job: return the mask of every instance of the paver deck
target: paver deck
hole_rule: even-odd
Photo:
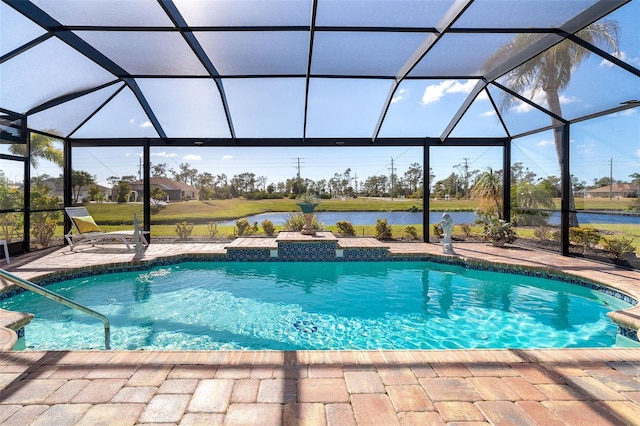
[[[359,351],[84,351],[0,352],[0,424],[82,424],[279,425],[395,425],[484,424],[603,425],[640,424],[640,349],[609,348],[597,349],[505,350]],[[480,244],[455,244],[456,253],[466,259],[558,269],[640,293],[640,273],[592,262],[524,249],[498,249]],[[27,279],[56,271],[109,263],[138,261],[133,254],[111,245],[84,248],[75,254],[67,248],[14,257],[8,270]],[[224,254],[224,244],[151,244],[145,253],[145,259],[188,253]],[[442,254],[439,245],[418,243],[387,243],[392,255]]]

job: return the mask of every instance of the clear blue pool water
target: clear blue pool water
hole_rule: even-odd
[[[617,327],[605,316],[608,311],[629,307],[624,302],[586,288],[546,279],[466,269],[462,267],[424,262],[331,262],[319,263],[275,262],[253,263],[211,262],[187,262],[140,272],[108,274],[51,284],[48,288],[106,315],[111,320],[112,348],[117,350],[156,349],[212,350],[223,349],[407,349],[486,348],[610,347],[616,344]],[[2,308],[34,313],[37,317],[26,328],[25,349],[100,349],[105,346],[102,322],[31,293],[24,293],[3,301]]]

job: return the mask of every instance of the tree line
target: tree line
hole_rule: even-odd
[[[322,198],[366,196],[381,197],[410,197],[421,198],[424,192],[423,185],[423,167],[418,163],[412,163],[403,174],[379,175],[370,176],[363,180],[358,180],[350,167],[341,173],[337,172],[331,177],[315,181],[311,179],[298,176],[294,176],[283,181],[269,183],[267,176],[259,176],[251,172],[244,172],[230,177],[226,174],[215,174],[208,172],[200,172],[188,163],[181,163],[177,170],[168,168],[167,163],[151,164],[151,177],[169,178],[175,181],[186,183],[198,189],[200,199],[204,200],[213,199],[223,199],[239,197],[258,198],[294,197],[304,193],[310,192]]]

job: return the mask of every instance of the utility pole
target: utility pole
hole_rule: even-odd
[[[301,167],[300,162],[301,158],[299,157],[296,158],[297,162],[297,186],[298,186],[297,190],[298,194],[296,195],[301,195],[301,172],[300,174]]]
[[[142,180],[142,158],[139,158],[139,163],[138,176],[139,180]]]
[[[392,156],[391,158],[391,169],[390,167],[391,175],[391,194],[390,192],[391,197],[391,201],[395,200],[394,199],[394,191],[395,175],[394,160]]]
[[[613,172],[612,174],[613,166],[613,157],[611,157],[610,160],[610,192],[609,197],[611,201],[612,197],[612,193],[613,179]]]
[[[469,168],[468,161],[469,159],[465,157],[464,160],[464,169],[465,189],[465,198],[468,199],[469,197],[469,188],[468,175],[469,177],[468,168]]]

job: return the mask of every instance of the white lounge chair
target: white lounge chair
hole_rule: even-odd
[[[132,249],[130,243],[135,243],[135,230],[125,230],[121,231],[105,232],[101,230],[85,207],[65,207],[65,211],[71,221],[72,226],[70,231],[64,235],[72,251],[76,245],[88,243],[93,246],[97,243],[109,240],[121,240],[126,246],[128,251]],[[140,232],[139,238],[141,243],[145,246],[148,244],[143,236],[143,232]]]

